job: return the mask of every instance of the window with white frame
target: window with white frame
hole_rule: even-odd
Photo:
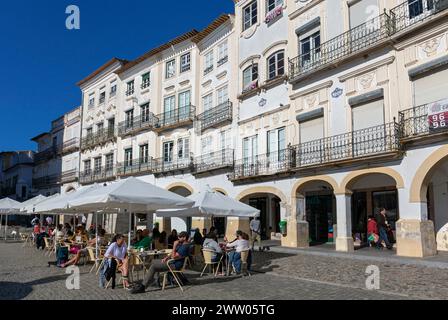
[[[227,129],[229,130],[221,131],[220,136],[221,150],[228,149],[233,149],[232,142],[232,134],[231,129]]]
[[[169,61],[166,64],[166,71],[165,78],[167,79],[171,78],[175,76],[175,61],[174,59]]]
[[[143,164],[147,164],[149,161],[149,148],[148,144],[145,144],[140,146],[140,163]]]
[[[180,59],[180,73],[182,73],[190,70],[191,66],[191,54],[189,53],[185,53],[187,54],[182,55]]]
[[[320,56],[320,47],[321,43],[320,34],[320,30],[310,35],[300,38],[300,44],[301,64],[302,68],[307,68],[305,67],[311,66],[319,60]]]
[[[227,103],[229,99],[228,94],[228,86],[224,86],[224,87],[218,89],[217,92],[217,104],[220,105]]]
[[[201,153],[202,155],[206,155],[212,153],[213,149],[212,151],[213,140],[212,136],[206,136],[208,137],[203,137],[201,140]]]
[[[249,137],[243,139],[243,157],[245,164],[250,164],[255,162],[257,158],[258,154],[258,135],[253,136]]]
[[[142,82],[141,89],[144,89],[149,87],[150,85],[150,72],[148,72],[142,75]]]
[[[220,66],[228,61],[228,42],[226,41],[218,45],[218,66]]]
[[[141,121],[142,123],[146,123],[149,122],[150,118],[149,102],[140,107],[141,109]]]
[[[272,11],[276,8],[283,5],[284,0],[266,0],[266,13],[268,13]]]
[[[90,175],[91,173],[91,160],[89,159],[90,160],[85,160],[84,163],[84,174],[86,175]]]
[[[102,157],[98,157],[94,159],[94,174],[98,174],[101,173],[102,161]]]
[[[131,128],[133,127],[134,115],[134,109],[130,110],[125,113],[125,125],[127,129]]]
[[[134,80],[127,82],[127,86],[126,95],[129,96],[133,94],[134,94]]]
[[[285,74],[285,57],[284,50],[282,50],[276,52],[270,56],[267,60],[268,70],[268,80],[270,80],[283,75]]]
[[[248,29],[249,28],[253,25],[257,23],[257,18],[258,12],[257,1],[253,1],[252,3],[243,8],[243,31]]]
[[[111,171],[113,169],[114,165],[114,155],[112,152],[111,154],[107,154],[106,157],[105,170],[107,171]]]
[[[105,103],[106,97],[106,95],[105,88],[102,88],[100,92],[100,93],[99,103],[101,104]]]
[[[269,156],[272,162],[273,161],[279,161],[283,159],[284,155],[284,151],[286,147],[285,127],[277,129],[269,131],[268,130],[267,137],[268,143],[267,148]]]
[[[95,103],[95,94],[93,93],[89,95],[89,100],[88,104],[89,108],[94,107]]]
[[[209,110],[213,108],[213,94],[209,94],[202,98],[203,102],[203,108],[204,112]]]
[[[204,58],[204,75],[208,74],[209,73],[213,70],[214,66],[213,55],[213,51],[211,51],[207,53]]]
[[[114,82],[111,82],[110,89],[110,97],[112,97],[116,95],[117,90],[117,86],[116,81],[112,81]]]
[[[408,0],[409,14],[409,19],[413,19],[423,14],[424,12],[429,11],[434,9],[434,0]]]
[[[127,148],[129,149],[125,149],[125,161],[124,166],[127,167],[132,166],[133,158],[133,149],[131,148]]]
[[[246,68],[243,72],[243,90],[246,91],[251,90],[257,87],[259,85],[255,82],[258,80],[258,65],[259,64],[255,63]]]
[[[173,157],[174,143],[173,141],[168,141],[170,142],[165,142],[163,145],[163,160],[165,163],[169,163],[173,161]]]
[[[188,138],[180,138],[182,139],[178,139],[177,143],[178,149],[178,159],[183,159],[185,160],[190,158],[190,139]]]

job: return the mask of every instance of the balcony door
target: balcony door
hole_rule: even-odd
[[[300,65],[304,72],[308,70],[313,68],[313,66],[317,65],[320,59],[321,53],[320,47],[321,45],[320,29],[316,29],[311,32],[300,36],[299,40],[300,42],[300,51],[299,53],[301,57],[300,61]]]
[[[255,175],[257,170],[256,166],[258,158],[258,135],[257,135],[243,139],[243,174],[246,175]]]
[[[163,160],[164,164],[168,164],[173,162],[173,158],[174,142],[172,141],[168,142],[165,142],[163,145]]]
[[[320,117],[299,122],[300,138],[300,142],[299,153],[297,156],[299,166],[305,166],[309,165],[318,164],[324,162],[325,156],[325,151],[324,146],[322,142],[324,135],[324,117],[320,115]]]
[[[269,162],[269,166],[277,166],[277,169],[281,169],[281,167],[285,165],[286,155],[286,145],[285,128],[281,128],[272,130],[267,133],[267,138],[268,144],[267,146]]]
[[[133,109],[128,111],[125,114],[125,123],[126,129],[131,129],[133,126],[134,115],[134,111]]]
[[[170,124],[174,122],[175,120],[175,96],[171,96],[164,99],[164,110],[163,123],[166,124]]]
[[[379,152],[383,152],[387,150],[387,134],[384,124],[384,102],[383,98],[378,100],[372,101],[352,107],[352,124],[353,128],[352,139],[353,157],[363,156]]]
[[[133,163],[133,152],[132,148],[130,148],[125,150],[125,161],[124,165],[127,169],[127,167],[132,167]]]
[[[434,9],[435,1],[433,0],[408,0],[408,7],[409,15],[408,15],[410,22],[417,21],[427,15]]]
[[[182,120],[187,120],[189,116],[190,111],[191,99],[191,93],[190,91],[186,91],[179,94],[179,119]]]
[[[179,164],[181,164],[185,165],[190,162],[190,138],[182,138],[177,140],[177,149],[178,153],[177,153]]]
[[[366,45],[366,44],[376,40],[380,34],[379,33],[381,29],[381,21],[377,19],[373,20],[374,18],[378,17],[380,13],[378,0],[360,0],[362,1],[353,2],[349,7],[350,30],[352,30],[350,34],[351,46],[351,50],[355,51]]]

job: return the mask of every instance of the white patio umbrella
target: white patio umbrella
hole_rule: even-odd
[[[131,228],[131,217],[133,213],[154,213],[157,209],[176,208],[190,208],[194,203],[193,201],[161,188],[133,177],[125,179],[86,193],[76,199],[69,201],[70,208],[81,210],[98,211],[102,210],[105,211],[121,209],[129,213],[129,230],[128,239],[130,242]]]
[[[14,214],[18,212],[19,212],[20,207],[21,203],[9,198],[5,198],[0,200],[0,213],[1,215],[5,214],[6,215],[5,226],[5,242],[7,239],[8,216],[10,214]]]
[[[31,214],[35,211],[34,210],[35,205],[47,199],[48,198],[42,195],[39,195],[26,201],[21,203],[20,206],[20,213],[23,214]]]
[[[212,191],[209,187],[209,189],[190,196],[186,199],[192,200],[195,203],[192,208],[182,209],[177,209],[157,210],[155,214],[159,217],[179,217],[181,218],[194,217],[255,217],[261,215],[259,210],[229,197],[218,192]]]

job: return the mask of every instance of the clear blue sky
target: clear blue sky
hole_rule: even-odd
[[[135,58],[152,48],[194,28],[200,30],[222,13],[233,13],[234,5],[232,0],[179,0],[164,1],[142,0],[25,0],[23,1],[1,1],[0,6],[0,95],[1,118],[0,125],[0,151],[25,150],[35,150],[36,146],[30,139],[35,136],[50,129],[52,121],[80,104],[81,95],[79,88],[75,84],[114,56],[130,60]],[[70,4],[78,5],[81,13],[81,29],[69,31],[65,28],[66,8]]]

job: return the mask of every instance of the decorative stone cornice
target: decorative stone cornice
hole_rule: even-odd
[[[293,100],[294,100],[302,96],[305,96],[311,93],[322,89],[331,87],[333,85],[333,81],[331,80],[323,83],[319,84],[307,89],[297,92],[292,95],[290,95],[290,99]]]
[[[293,12],[288,16],[290,20],[292,20],[299,16],[310,9],[324,1],[325,0],[314,0],[312,1],[301,8],[298,9]]]
[[[394,62],[395,58],[394,56],[389,56],[391,57],[388,57],[368,65],[350,72],[343,75],[339,77],[340,82],[344,82],[349,79],[361,75],[365,73],[376,69],[382,66],[390,64]]]

